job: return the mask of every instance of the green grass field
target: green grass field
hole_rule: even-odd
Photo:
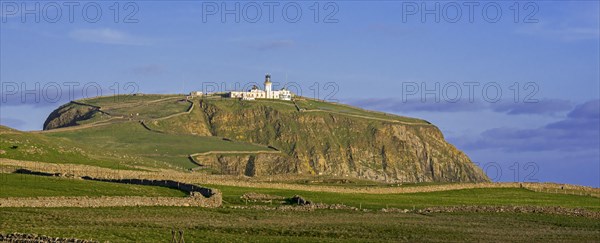
[[[172,99],[153,103],[145,104],[139,104],[139,106],[129,107],[123,108],[107,109],[106,111],[115,116],[122,116],[127,117],[129,116],[137,120],[144,119],[155,119],[160,118],[179,113],[187,111],[190,106],[189,102]]]
[[[65,138],[47,136],[44,134],[38,134],[16,131],[0,126],[0,149],[5,152],[0,154],[0,158],[4,158],[20,160],[37,161],[54,163],[59,164],[79,164],[92,165],[109,168],[117,168],[124,169],[128,167],[127,164],[123,164],[119,159],[112,155],[102,151],[93,146],[87,147],[83,147],[78,143]]]
[[[456,190],[435,192],[417,193],[391,194],[364,194],[358,193],[350,194],[342,193],[284,190],[278,189],[252,188],[236,187],[216,185],[207,185],[208,187],[220,189],[223,193],[223,199],[226,204],[237,205],[246,203],[239,197],[248,192],[254,192],[289,197],[297,194],[315,202],[320,202],[330,204],[342,203],[351,206],[367,209],[397,208],[408,209],[438,206],[483,205],[491,206],[510,205],[556,206],[584,208],[596,211],[600,211],[600,198],[589,196],[582,196],[548,193],[534,192],[526,189],[514,188],[497,188]]]
[[[559,241],[598,242],[600,235],[600,222],[585,218],[554,215],[499,213],[448,213],[431,215],[321,210],[312,212],[261,211],[257,210],[188,208],[174,207],[130,207],[126,208],[0,208],[2,218],[0,232],[18,232],[44,234],[54,236],[117,242],[166,242],[171,240],[171,230],[183,230],[185,242],[367,242],[464,241],[504,242],[508,241],[527,242],[534,241],[549,242]]]
[[[9,197],[28,197],[51,196],[89,196],[93,197],[100,196],[134,196],[163,197],[183,197],[188,195],[182,191],[156,186],[149,186],[133,185],[105,182],[63,178],[20,174],[0,174],[0,198]]]
[[[47,136],[57,138],[65,138],[83,145],[81,146],[93,147],[119,154],[138,156],[161,162],[164,164],[186,169],[195,167],[195,165],[189,161],[188,155],[198,153],[213,151],[268,151],[268,147],[239,142],[225,141],[217,137],[206,137],[191,135],[183,135],[159,133],[146,130],[138,122],[127,122],[98,127],[88,128],[83,130],[48,133]]]
[[[186,242],[274,242],[312,242],[317,242],[446,241],[584,241],[591,242],[600,240],[600,221],[589,218],[546,214],[508,213],[437,213],[424,215],[413,213],[385,213],[378,210],[386,207],[403,208],[461,205],[522,205],[576,207],[596,211],[600,210],[600,199],[595,197],[540,193],[517,188],[471,189],[437,192],[402,194],[349,194],[209,185],[222,191],[224,202],[224,208],[166,207],[55,208],[0,208],[0,234],[13,232],[43,234],[51,236],[117,242],[160,242],[171,240],[171,230],[183,230]],[[183,197],[183,192],[160,187],[142,186],[16,174],[0,174],[0,197],[71,196],[160,196]],[[248,203],[239,198],[246,192],[256,192],[289,197],[298,194],[314,202],[339,203],[374,210],[369,212],[342,210],[317,210],[312,212],[247,209],[233,209],[228,206],[262,203]]]

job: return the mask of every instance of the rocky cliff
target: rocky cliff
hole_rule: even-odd
[[[350,176],[392,182],[480,182],[489,180],[485,174],[471,162],[467,156],[446,141],[438,128],[425,122],[419,125],[349,116],[332,112],[301,112],[276,106],[238,101],[200,101],[200,109],[205,115],[205,122],[209,124],[212,135],[243,141],[273,146],[283,152],[284,156],[268,155],[213,156],[213,158],[200,158],[227,173],[240,173],[250,175],[285,173],[294,173],[318,175]]]
[[[311,108],[309,102],[305,109],[291,102],[275,101],[243,101],[231,99],[201,99],[195,101],[197,106],[191,113],[169,119],[160,120],[162,131],[169,133],[190,133],[202,136],[217,136],[236,141],[241,141],[270,146],[282,153],[252,154],[214,154],[198,156],[195,160],[219,173],[255,176],[289,173],[308,175],[319,175],[344,176],[391,182],[481,182],[489,180],[479,167],[474,165],[466,155],[447,142],[438,128],[426,121],[410,118],[403,120],[397,117],[385,118],[379,113],[365,111],[359,114],[342,112],[355,108],[329,103],[320,103],[323,109]],[[54,110],[44,125],[46,129],[72,125],[93,115],[98,110],[94,107],[72,103]]]

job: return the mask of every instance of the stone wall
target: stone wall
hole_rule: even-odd
[[[0,242],[34,242],[57,243],[88,243],[99,242],[97,241],[71,238],[49,237],[51,236],[33,234],[15,233],[6,234],[0,233]]]
[[[557,206],[494,206],[472,205],[465,205],[461,206],[449,206],[431,207],[412,211],[412,212],[424,214],[433,213],[455,213],[459,212],[474,213],[528,213],[564,215],[569,216],[584,217],[596,219],[600,219],[600,212],[579,208],[568,208]],[[395,210],[386,209],[381,211],[388,212],[394,212]]]
[[[176,197],[143,197],[139,196],[111,197],[89,197],[85,196],[79,197],[40,197],[18,198],[0,198],[0,207],[78,207],[85,208],[108,207],[143,206],[187,206],[210,207],[220,207],[222,203],[221,194],[216,194],[210,198],[206,198],[202,196],[195,196],[178,198]]]
[[[192,184],[186,183],[170,180],[161,180],[139,179],[108,179],[94,178],[86,176],[81,178],[85,180],[90,180],[107,182],[138,185],[167,187],[168,188],[180,190],[186,192],[191,195],[198,194],[208,198],[221,193],[217,190],[203,187]]]
[[[142,197],[138,196],[124,197],[43,197],[17,198],[0,198],[0,207],[107,207],[130,206],[189,206],[212,207],[220,207],[222,204],[222,194],[219,190],[202,187],[192,184],[169,180],[135,179],[122,179],[94,178],[84,175],[81,179],[107,182],[139,185],[152,186],[158,186],[170,188],[183,191],[188,193],[189,197],[182,198],[174,197]],[[13,173],[29,174],[43,176],[63,176],[59,173],[51,173],[34,171],[26,169],[17,169]]]

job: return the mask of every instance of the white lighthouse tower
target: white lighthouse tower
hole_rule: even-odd
[[[266,98],[271,99],[269,98],[273,98],[272,85],[271,79],[271,75],[270,74],[266,74],[265,79],[264,85],[265,87]]]
[[[234,98],[239,98],[243,100],[268,99],[275,99],[291,101],[292,99],[292,95],[291,91],[286,89],[285,87],[280,90],[273,90],[272,85],[271,78],[271,74],[266,74],[264,84],[264,90],[260,90],[258,87],[254,86],[251,90],[245,91],[232,91],[229,93],[229,97]]]

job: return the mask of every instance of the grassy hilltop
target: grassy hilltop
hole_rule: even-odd
[[[189,101],[183,100],[183,96],[167,95],[138,95],[102,97],[76,101],[62,106],[50,114],[44,126],[46,136],[74,141],[84,146],[133,157],[142,164],[165,165],[188,169],[196,166],[188,157],[203,165],[206,171],[213,173],[254,176],[281,174],[323,175],[342,176],[392,182],[467,182],[488,181],[487,177],[469,159],[466,155],[445,141],[438,128],[423,120],[364,110],[354,107],[298,97],[295,101],[267,100],[245,101],[223,98],[219,96],[196,98]]]

